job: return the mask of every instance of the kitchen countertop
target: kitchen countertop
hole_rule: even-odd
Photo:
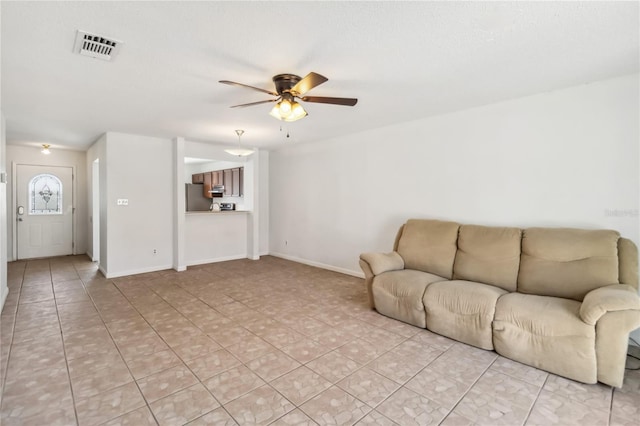
[[[202,215],[221,214],[233,214],[235,213],[240,214],[249,213],[252,211],[244,210],[229,210],[227,211],[189,211],[185,212],[187,216],[188,215]]]

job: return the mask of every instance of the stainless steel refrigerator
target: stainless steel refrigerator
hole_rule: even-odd
[[[186,198],[186,211],[209,211],[212,203],[211,199],[204,197],[203,190],[204,192],[204,184],[186,184],[185,194]]]

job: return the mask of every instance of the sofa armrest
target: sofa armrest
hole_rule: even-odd
[[[364,253],[360,255],[360,260],[366,263],[370,268],[373,275],[378,275],[388,271],[399,270],[404,269],[404,261],[400,255],[396,252],[392,252],[388,253]]]
[[[640,298],[633,287],[623,284],[615,284],[594,289],[585,296],[580,309],[580,318],[587,324],[594,325],[605,313],[610,312],[630,310],[638,311],[638,315],[640,315]]]

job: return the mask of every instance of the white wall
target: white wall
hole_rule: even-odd
[[[92,185],[93,179],[93,165],[94,161],[99,160],[99,174],[98,178],[99,190],[99,219],[100,224],[99,239],[99,257],[98,261],[99,267],[105,275],[108,268],[107,233],[108,225],[107,200],[107,189],[108,185],[107,178],[106,155],[106,144],[107,138],[105,133],[88,149],[86,156],[86,168],[88,173],[87,184],[87,210],[91,215],[93,211],[93,189]],[[92,248],[93,246],[93,216],[87,222],[87,242],[88,252],[93,256]]]
[[[247,222],[249,213],[241,212],[225,212],[221,213],[199,212],[185,214],[184,236],[185,240],[185,263],[189,266],[235,259],[246,258],[248,251],[248,229]]]
[[[6,177],[7,173],[6,152],[6,126],[4,116],[0,110],[0,243],[0,311],[2,311],[8,292],[7,272],[8,248],[11,243],[7,233],[8,222],[7,221],[7,188]]]
[[[173,204],[174,200],[173,155],[172,140],[143,136],[109,132],[106,136],[106,189],[100,193],[106,193],[106,249],[108,260],[106,272],[108,277],[112,277],[171,268],[173,259]],[[117,199],[128,199],[128,206],[117,206]],[[101,158],[100,163],[101,169],[103,162]]]
[[[13,226],[15,222],[15,216],[13,208],[13,199],[14,201],[12,167],[18,164],[45,165],[73,167],[75,175],[74,182],[74,205],[75,209],[74,226],[74,254],[86,254],[88,237],[87,232],[88,215],[86,159],[86,153],[84,152],[51,148],[51,155],[43,155],[38,147],[6,145],[7,179],[7,224],[8,260],[15,260],[15,254],[13,250]]]
[[[261,151],[259,160],[258,183],[258,205],[260,206],[259,227],[259,255],[267,255],[269,252],[269,219],[270,215],[269,202],[269,151]]]
[[[359,275],[358,255],[368,251],[390,251],[398,227],[409,218],[439,218],[474,224],[521,226],[563,226],[613,229],[640,244],[638,220],[639,196],[639,76],[635,74],[619,78],[513,100],[346,136],[312,144],[300,145],[270,153],[270,253]]]

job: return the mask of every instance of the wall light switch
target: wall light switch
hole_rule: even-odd
[[[117,205],[127,206],[128,204],[128,199],[117,199]]]

